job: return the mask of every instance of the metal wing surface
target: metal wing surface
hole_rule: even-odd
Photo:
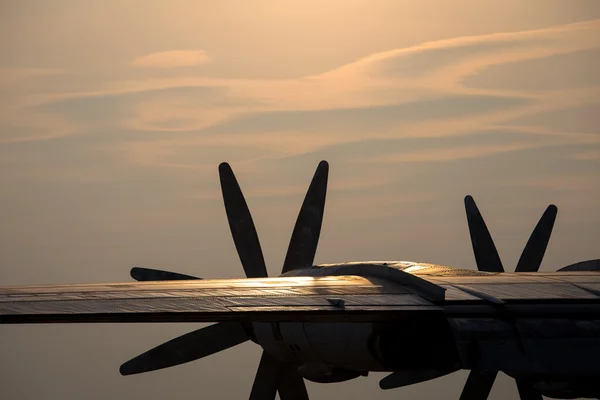
[[[269,321],[317,321],[321,320],[345,322],[358,321],[377,321],[397,319],[401,313],[417,311],[440,311],[439,307],[414,293],[409,286],[383,279],[352,276],[331,277],[296,277],[243,279],[88,284],[0,287],[0,323],[37,323],[140,322],[207,322],[230,321],[250,322]]]
[[[521,302],[525,301],[539,303],[551,302],[555,304],[562,302],[600,302],[600,274],[593,272],[568,273],[558,272],[556,273],[507,273],[484,276],[458,276],[428,277],[429,281],[446,289],[446,301],[453,301],[470,300],[478,298],[483,299],[496,299],[508,302]]]

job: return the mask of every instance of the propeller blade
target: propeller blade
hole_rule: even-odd
[[[478,270],[490,272],[504,272],[500,258],[489,231],[479,210],[472,196],[466,196],[464,200],[471,240]]]
[[[156,281],[179,280],[199,280],[202,278],[199,278],[183,274],[176,273],[168,271],[139,267],[133,267],[130,272],[131,277],[137,281]]]
[[[321,161],[317,168],[305,197],[294,228],[283,266],[282,273],[301,267],[312,265],[316,252],[322,224],[326,195],[329,166],[326,161]]]
[[[490,393],[494,382],[497,375],[497,371],[486,372],[471,370],[460,397],[460,400],[486,400]]]
[[[280,374],[278,384],[278,391],[281,400],[309,400],[308,394],[304,380],[297,372],[296,368],[292,365],[283,365]]]
[[[542,262],[543,257],[547,248],[558,211],[556,205],[550,205],[545,211],[531,235],[518,262],[515,272],[537,272]]]
[[[558,272],[569,271],[600,271],[600,259],[596,259],[594,260],[588,260],[569,265],[561,268],[557,270]]]
[[[395,372],[381,379],[379,383],[380,388],[384,390],[392,389],[431,380],[451,373],[456,371],[456,369],[444,371],[429,369],[430,370],[401,371]]]
[[[256,229],[246,202],[239,185],[231,168],[228,163],[223,162],[219,166],[219,171],[222,193],[227,216],[230,228],[239,257],[247,277],[250,278],[260,278],[268,276],[263,255],[257,233]]]
[[[240,344],[250,339],[240,323],[218,323],[173,339],[150,350],[124,363],[120,368],[120,374],[125,375],[132,375],[175,366],[202,358]]]
[[[520,379],[516,379],[517,386],[520,397],[521,400],[543,400],[542,395],[528,382]]]
[[[266,352],[264,350],[262,354],[249,399],[252,400],[274,400],[276,395],[279,377],[281,366],[280,362],[275,359]]]

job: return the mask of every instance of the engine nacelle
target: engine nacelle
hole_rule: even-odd
[[[370,347],[374,327],[372,323],[320,323],[283,322],[279,323],[253,323],[254,334],[258,343],[269,353],[282,361],[293,363],[300,366],[298,372],[306,379],[317,382],[338,382],[355,378],[367,371],[385,370],[385,367],[380,364],[374,356]]]
[[[253,323],[253,329],[257,342],[269,353],[282,361],[292,363],[300,366],[298,370],[306,379],[318,382],[337,382],[354,378],[364,374],[368,371],[390,371],[406,369],[426,369],[449,370],[457,366],[458,358],[451,332],[445,318],[408,319],[392,323],[332,323],[310,322]]]

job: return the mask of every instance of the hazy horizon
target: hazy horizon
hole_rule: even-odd
[[[533,227],[548,204],[557,204],[559,217],[541,270],[550,271],[583,260],[599,258],[600,216],[600,5],[597,1],[368,1],[364,0],[300,1],[119,1],[9,0],[0,3],[0,205],[0,285],[126,281],[134,264],[209,278],[244,276],[228,228],[220,195],[217,167],[222,160],[230,162],[250,205],[270,274],[278,276],[300,204],[319,160],[330,161],[329,192],[316,263],[362,260],[411,260],[474,269],[463,203],[464,195],[473,194],[487,222],[507,271],[512,271]],[[261,352],[252,342],[195,362],[141,376],[121,377],[117,369],[122,362],[200,324],[0,326],[2,395],[9,399],[120,398],[248,398]],[[467,376],[465,371],[417,385],[383,392],[377,385],[383,373],[338,384],[307,384],[311,399],[347,398],[394,399],[457,399]],[[489,399],[515,398],[515,382],[501,374]]]

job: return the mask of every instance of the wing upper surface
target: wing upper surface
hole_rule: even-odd
[[[381,320],[397,318],[399,312],[440,310],[437,306],[415,294],[407,286],[381,279],[352,276],[315,278],[309,277],[216,280],[118,283],[111,284],[55,285],[12,287],[0,288],[0,323],[86,322],[212,322],[229,320],[244,321],[269,321],[300,320],[311,321],[323,319],[340,321]]]
[[[559,272],[555,273],[505,273],[486,276],[459,276],[425,277],[431,282],[446,288],[446,301],[461,301],[478,299],[473,293],[478,293],[505,301],[524,301],[541,303],[550,301],[557,302],[600,302],[600,274],[595,272],[586,272],[566,273]]]
[[[353,276],[291,277],[246,279],[146,282],[0,287],[0,323],[87,322],[207,322],[230,321],[248,322],[269,321],[318,321],[345,322],[394,320],[407,313],[450,310],[446,306],[506,304],[511,310],[522,305],[542,306],[545,315],[583,310],[587,313],[600,314],[600,274],[594,272],[542,273],[496,274],[484,276],[422,276],[428,281],[445,289],[445,299],[434,304],[418,294],[411,285],[382,278]],[[541,312],[539,308],[524,307],[527,312]],[[489,308],[484,312],[495,313],[498,308]],[[466,309],[452,309],[460,313]]]

